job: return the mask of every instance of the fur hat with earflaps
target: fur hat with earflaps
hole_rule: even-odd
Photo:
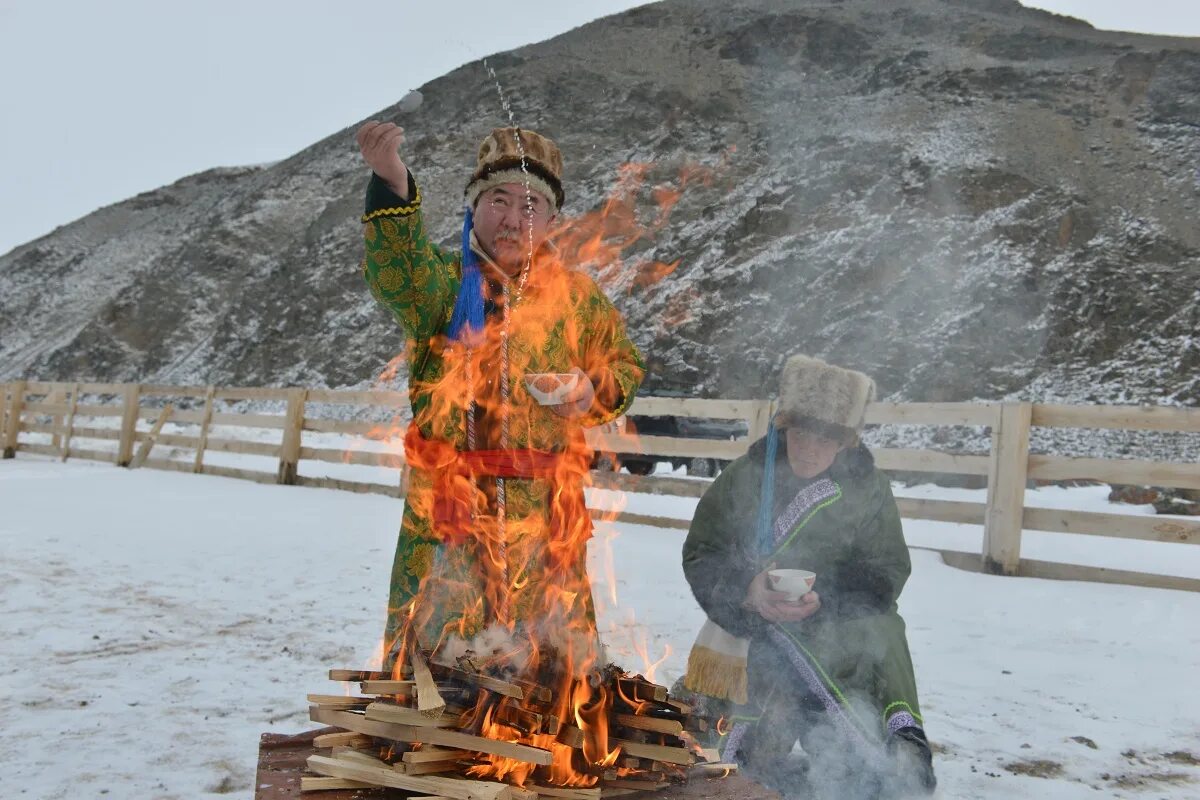
[[[803,355],[793,355],[785,362],[780,379],[779,409],[775,418],[776,428],[805,427],[826,432],[833,438],[848,440],[854,439],[863,428],[867,406],[875,399],[875,382],[864,373],[832,365],[820,360]]]
[[[495,129],[481,143],[477,159],[477,166],[465,191],[468,204],[473,207],[480,194],[504,183],[528,184],[530,189],[546,197],[554,214],[563,206],[564,196],[561,180],[563,165],[561,153],[553,141],[535,132],[512,127]]]
[[[553,141],[534,132],[512,127],[495,129],[484,139],[479,148],[476,168],[464,191],[466,203],[462,236],[462,280],[447,330],[448,338],[470,342],[472,331],[481,331],[484,324],[483,282],[478,257],[471,247],[475,203],[484,191],[506,183],[522,184],[545,197],[553,214],[563,206],[564,196],[561,180],[563,165],[561,153]]]

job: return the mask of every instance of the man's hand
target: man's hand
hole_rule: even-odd
[[[767,572],[775,566],[773,565],[756,575],[750,584],[743,605],[771,623],[800,622],[810,617],[821,608],[820,598],[817,592],[811,590],[797,601],[790,600],[788,594],[770,589]]]
[[[399,148],[405,138],[403,129],[391,122],[369,121],[360,127],[356,135],[356,141],[365,162],[389,187],[394,193],[404,200],[408,201],[408,169],[399,154]]]
[[[553,412],[565,418],[572,419],[582,416],[590,410],[595,398],[595,389],[589,377],[579,367],[575,367],[570,371],[578,376],[578,381],[572,390],[567,394],[562,403],[549,407]]]

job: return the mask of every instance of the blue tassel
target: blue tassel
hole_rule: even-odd
[[[773,550],[772,534],[774,486],[774,479],[778,447],[779,434],[773,416],[768,427],[763,480],[757,519],[757,541],[759,554],[764,557],[768,556]]]
[[[473,214],[471,208],[466,207],[462,237],[462,280],[449,324],[448,335],[452,340],[468,341],[473,333],[482,331],[484,324],[484,305],[482,276],[478,257],[471,248],[470,241],[473,228]]]

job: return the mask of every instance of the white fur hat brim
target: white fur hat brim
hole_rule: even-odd
[[[790,422],[805,418],[860,432],[864,424],[867,406],[875,399],[875,382],[864,373],[831,365],[821,360],[802,355],[794,355],[787,360],[781,373],[778,421],[785,426]]]
[[[490,189],[504,184],[511,183],[527,186],[529,190],[540,194],[546,199],[552,214],[557,213],[558,209],[555,193],[547,181],[532,172],[526,172],[519,169],[506,169],[494,172],[481,179],[471,182],[466,191],[466,198],[469,205],[474,208],[479,196]]]

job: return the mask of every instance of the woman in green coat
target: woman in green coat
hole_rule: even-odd
[[[723,755],[790,789],[795,777],[785,766],[797,740],[808,756],[806,787],[818,796],[860,798],[929,793],[935,784],[904,627],[895,603],[910,573],[910,562],[889,481],[857,439],[875,386],[868,376],[803,356],[792,356],[783,369],[778,412],[768,434],[720,475],[699,503],[682,553],[685,576],[709,619],[690,655],[685,684],[690,691],[738,704],[721,727]],[[813,589],[800,597],[772,589],[772,571],[785,569],[815,572]]]

